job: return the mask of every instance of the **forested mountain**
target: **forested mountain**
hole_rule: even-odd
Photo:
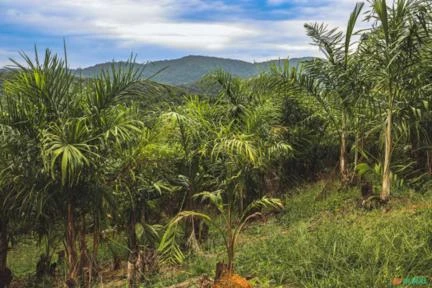
[[[258,63],[252,63],[239,60],[202,56],[187,56],[179,59],[150,62],[146,64],[136,64],[143,68],[143,77],[147,78],[151,77],[153,81],[166,84],[177,85],[191,84],[197,81],[207,74],[217,69],[221,69],[234,75],[244,78],[248,78],[257,75],[262,72],[267,71],[272,64],[278,63],[282,63],[283,60],[274,60]],[[93,66],[74,70],[75,74],[85,77],[95,77],[101,71],[109,67],[113,63],[104,63]],[[309,56],[302,58],[293,58],[289,60],[291,66],[297,66],[300,62],[311,59]],[[124,62],[116,62],[119,64],[124,64]]]

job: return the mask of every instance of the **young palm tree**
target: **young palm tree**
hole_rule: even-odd
[[[200,198],[204,202],[208,202],[216,208],[222,219],[222,224],[218,221],[207,214],[194,211],[183,211],[177,214],[170,222],[158,248],[162,256],[172,261],[181,262],[184,258],[183,254],[176,244],[176,238],[177,226],[181,220],[189,218],[194,218],[202,219],[214,228],[223,239],[227,255],[227,272],[231,275],[234,271],[234,263],[236,246],[238,237],[242,230],[249,221],[255,218],[263,215],[260,209],[265,208],[281,209],[283,206],[279,199],[264,197],[249,204],[243,212],[239,213],[235,211],[235,206],[232,199],[228,196],[225,202],[222,190],[211,192],[203,192],[195,195],[196,198]]]
[[[240,211],[243,211],[244,202],[251,186],[263,187],[261,181],[251,181],[252,179],[262,178],[266,179],[269,174],[259,177],[262,173],[266,174],[263,170],[271,171],[288,156],[292,155],[293,150],[290,144],[286,143],[284,137],[286,129],[282,125],[282,103],[280,97],[274,97],[273,85],[267,75],[261,75],[255,78],[247,80],[242,80],[222,71],[217,71],[213,76],[221,88],[216,105],[222,107],[222,111],[231,111],[227,114],[221,113],[224,125],[214,126],[214,140],[207,143],[208,148],[211,152],[212,157],[217,156],[218,161],[225,162],[224,174],[226,179],[237,179],[233,185]],[[250,197],[249,201],[256,198]],[[237,149],[238,154],[233,153]]]

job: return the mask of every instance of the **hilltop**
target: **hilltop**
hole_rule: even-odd
[[[174,85],[182,85],[194,83],[210,72],[218,69],[222,69],[236,76],[247,78],[251,77],[265,71],[268,71],[271,65],[284,61],[285,59],[254,63],[238,60],[204,56],[195,56],[191,55],[182,58],[170,60],[157,61],[141,64],[137,64],[140,68],[144,68],[143,76],[147,78],[151,77],[152,80],[160,83]],[[107,68],[113,63],[107,62],[84,68],[74,70],[76,74],[80,74],[84,77],[94,77],[102,70]],[[310,60],[312,57],[306,57],[302,58],[293,58],[289,60],[291,66],[296,66],[303,61]],[[118,66],[125,62],[116,62]]]

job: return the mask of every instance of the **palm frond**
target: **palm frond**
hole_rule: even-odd
[[[96,152],[96,147],[89,143],[95,138],[91,134],[86,119],[73,119],[67,121],[61,125],[57,124],[53,124],[47,129],[42,132],[42,152],[47,170],[50,171],[53,178],[60,178],[62,185],[71,185],[79,181],[83,172],[83,169],[92,165],[94,160],[100,156]]]
[[[168,263],[179,263],[183,262],[184,258],[184,254],[179,247],[177,240],[180,234],[178,226],[179,222],[187,218],[200,218],[210,223],[211,219],[208,215],[201,213],[193,211],[183,211],[179,213],[170,221],[158,247],[158,252],[160,253],[162,261]]]

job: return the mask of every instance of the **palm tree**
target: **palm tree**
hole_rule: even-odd
[[[291,146],[283,141],[279,132],[285,130],[277,125],[280,121],[281,114],[278,106],[263,95],[252,93],[260,90],[255,86],[253,80],[243,81],[219,70],[215,76],[222,88],[219,99],[209,107],[207,103],[194,103],[201,108],[192,111],[206,111],[213,116],[204,121],[199,120],[203,115],[198,112],[198,117],[192,117],[194,123],[200,123],[198,133],[207,133],[206,142],[200,145],[199,150],[203,161],[209,168],[211,183],[200,187],[214,192],[197,191],[193,196],[213,205],[223,220],[223,225],[218,225],[216,221],[206,214],[192,210],[181,211],[169,224],[161,243],[159,249],[163,257],[171,261],[182,261],[183,255],[176,242],[176,235],[178,223],[183,219],[199,218],[216,228],[224,240],[228,263],[227,268],[230,275],[233,271],[234,267],[235,247],[239,233],[249,220],[260,215],[259,209],[265,207],[281,208],[282,204],[279,199],[264,197],[258,200],[254,199],[244,206],[244,199],[247,193],[247,179],[253,174],[263,169],[272,167],[274,161],[280,161],[292,153]]]
[[[119,211],[121,224],[124,225],[127,218],[126,227],[128,242],[129,258],[128,263],[128,283],[132,288],[136,283],[136,275],[135,266],[138,256],[141,252],[139,247],[140,239],[146,236],[158,236],[153,226],[147,224],[145,217],[149,201],[162,197],[162,192],[173,192],[173,185],[168,183],[170,179],[176,177],[176,170],[171,168],[175,165],[178,157],[179,149],[171,139],[171,135],[163,121],[158,121],[152,128],[143,128],[140,134],[134,139],[130,139],[126,145],[118,146],[107,176],[108,181],[115,183],[118,204],[117,211]],[[150,248],[154,248],[155,243],[153,242],[153,247],[144,247],[144,249]]]
[[[318,46],[325,56],[327,60],[315,59],[305,64],[305,71],[306,76],[303,82],[310,92],[315,96],[330,119],[338,128],[340,142],[339,167],[341,182],[345,184],[350,181],[347,155],[348,147],[349,119],[355,104],[359,96],[355,80],[356,71],[351,68],[352,64],[351,41],[354,31],[355,25],[365,3],[357,3],[349,18],[346,30],[345,35],[336,29],[329,29],[327,25],[315,23],[316,24],[305,24],[307,35],[312,38],[314,45]]]
[[[373,91],[382,99],[382,103],[385,110],[384,149],[384,153],[382,183],[382,187],[380,196],[383,201],[387,201],[390,197],[391,185],[391,165],[393,146],[394,115],[399,103],[411,93],[403,88],[403,84],[409,77],[407,76],[413,64],[419,60],[417,58],[424,39],[422,32],[425,26],[420,22],[424,17],[426,1],[417,0],[411,1],[402,0],[394,1],[392,5],[388,6],[386,0],[374,0],[372,3],[372,8],[371,15],[367,18],[374,21],[374,26],[361,47],[363,53],[369,55],[368,61],[375,85]]]
[[[217,161],[227,161],[223,169],[226,179],[236,179],[235,189],[234,189],[240,210],[243,211],[244,201],[248,190],[253,186],[263,187],[261,181],[250,181],[256,176],[264,172],[264,182],[270,174],[274,174],[275,162],[280,163],[293,153],[292,146],[286,142],[284,138],[286,129],[282,125],[282,103],[280,97],[274,97],[273,88],[274,84],[267,75],[261,75],[252,79],[246,80],[239,79],[224,71],[217,71],[212,76],[221,87],[216,105],[222,107],[222,111],[230,111],[221,114],[225,125],[214,126],[214,140],[207,144],[213,156],[221,157]]]
[[[227,255],[227,272],[230,276],[234,271],[234,263],[236,247],[238,237],[242,230],[249,221],[257,217],[263,216],[261,209],[281,209],[283,206],[280,200],[275,198],[270,198],[264,197],[249,204],[242,213],[237,213],[233,202],[229,197],[224,200],[222,190],[218,190],[213,192],[203,192],[195,195],[196,198],[200,198],[204,202],[208,202],[216,208],[222,219],[222,224],[210,216],[206,214],[194,211],[183,211],[177,214],[170,222],[160,244],[159,249],[160,253],[165,257],[169,259],[174,259],[174,261],[182,261],[184,257],[180,249],[171,247],[175,246],[177,227],[178,223],[183,220],[189,218],[194,218],[202,219],[212,226],[223,239]]]
[[[103,189],[95,189],[90,183],[102,184],[99,176],[103,174],[107,160],[112,153],[112,145],[121,145],[141,130],[134,108],[126,106],[126,100],[140,92],[137,85],[141,75],[140,71],[135,68],[132,57],[123,67],[112,67],[111,71],[105,71],[95,81],[81,81],[76,79],[67,65],[67,56],[64,61],[46,49],[44,57],[41,61],[36,50],[34,60],[22,53],[25,65],[13,60],[15,77],[4,83],[5,97],[2,108],[4,123],[15,129],[34,143],[31,147],[25,147],[24,151],[32,152],[33,169],[41,171],[52,179],[45,182],[42,190],[50,194],[50,199],[56,199],[65,206],[58,208],[65,214],[65,242],[68,264],[68,278],[70,283],[76,283],[85,258],[83,254],[78,258],[76,243],[78,235],[83,235],[85,222],[83,215],[78,215],[76,207],[85,208],[90,203],[84,199],[102,201],[104,197],[92,197],[91,193],[102,193]],[[28,196],[33,190],[27,190]],[[99,207],[99,203],[92,203]],[[85,245],[82,240],[80,246]],[[87,210],[81,209],[82,213]]]
[[[51,182],[45,175],[40,154],[40,141],[39,136],[41,127],[55,118],[58,111],[53,108],[65,107],[66,100],[60,96],[67,94],[72,78],[69,72],[62,69],[63,62],[57,56],[53,56],[49,50],[46,51],[44,61],[40,62],[35,48],[36,58],[33,63],[26,54],[21,54],[26,64],[22,65],[13,60],[15,67],[12,68],[11,75],[3,84],[3,93],[1,101],[0,123],[2,140],[1,154],[2,158],[0,188],[2,192],[2,204],[9,207],[2,210],[2,228],[7,228],[9,213],[20,213],[20,219],[37,219],[44,213],[43,204],[50,204],[47,194]],[[6,251],[2,250],[2,261],[4,263]],[[53,79],[55,74],[56,80],[65,85],[57,85]],[[7,239],[7,230],[2,235]],[[49,97],[55,95],[53,99]]]
[[[88,256],[82,255],[80,261],[77,257],[75,242],[79,232],[84,233],[85,227],[76,227],[76,205],[86,205],[77,199],[87,198],[88,193],[99,192],[103,190],[88,191],[92,186],[87,183],[100,183],[100,178],[103,174],[107,160],[113,152],[112,146],[119,146],[133,138],[135,134],[140,132],[141,122],[134,117],[133,108],[127,108],[120,102],[134,94],[134,85],[140,79],[140,74],[136,72],[132,62],[128,62],[125,70],[113,66],[111,72],[104,72],[94,83],[90,81],[90,87],[85,89],[85,93],[80,103],[83,107],[84,114],[78,118],[59,119],[59,124],[53,124],[43,131],[42,138],[44,160],[54,180],[61,182],[63,192],[66,196],[67,205],[66,226],[66,246],[68,254],[69,271],[68,276],[74,283]],[[97,207],[101,207],[100,203],[92,203]],[[105,200],[100,197],[96,197],[100,201]],[[86,244],[81,241],[81,246]],[[80,247],[81,251],[86,247]]]

